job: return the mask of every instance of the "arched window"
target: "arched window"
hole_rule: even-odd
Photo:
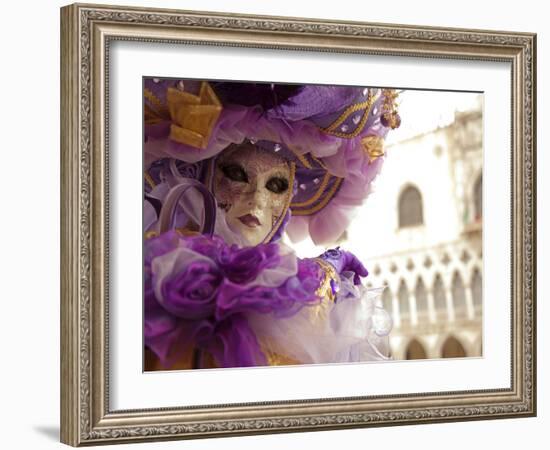
[[[447,306],[446,299],[445,290],[441,276],[438,273],[434,281],[433,289],[434,305],[438,322],[448,319],[447,310]]]
[[[427,294],[425,286],[421,278],[419,276],[416,286],[415,290],[416,308],[419,322],[427,319],[428,304],[427,303]]]
[[[408,323],[410,319],[409,297],[407,288],[405,282],[401,281],[398,293],[399,311],[400,315],[401,323]]]
[[[419,341],[414,338],[408,345],[406,351],[406,360],[421,359],[426,359],[427,357],[425,349]]]
[[[391,315],[392,315],[393,308],[392,301],[392,295],[390,290],[388,286],[386,286],[382,294],[382,303],[385,310]]]
[[[452,285],[452,296],[455,313],[456,318],[462,318],[466,317],[466,301],[464,285],[461,277],[459,273],[455,272],[453,276]]]
[[[471,281],[471,285],[472,297],[473,303],[476,310],[481,309],[482,301],[482,278],[479,269],[476,268],[473,273]]]
[[[415,226],[423,224],[423,211],[422,198],[419,190],[413,186],[408,186],[400,195],[398,204],[399,224],[399,228]]]
[[[473,194],[474,198],[474,208],[475,220],[480,220],[482,216],[482,175],[480,174],[476,180],[474,184],[474,190]]]
[[[443,358],[451,358],[466,357],[466,353],[464,348],[460,342],[454,337],[450,336],[443,345],[441,353]]]

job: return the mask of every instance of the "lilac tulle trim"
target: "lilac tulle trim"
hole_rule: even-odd
[[[304,308],[286,320],[274,320],[270,315],[250,314],[249,323],[260,341],[265,343],[264,350],[271,353],[283,355],[301,364],[316,364],[379,361],[389,360],[389,334],[393,326],[391,317],[381,304],[381,295],[384,288],[368,289],[360,284],[355,284],[353,272],[343,271],[339,279],[339,287],[335,301],[325,302],[320,309],[312,308],[308,309]]]
[[[183,237],[172,231],[145,241],[145,314],[144,325],[145,345],[154,352],[166,367],[178,359],[189,346],[211,353],[220,367],[238,367],[264,365],[266,361],[256,336],[249,324],[247,317],[248,313],[269,314],[276,318],[285,318],[293,316],[305,306],[318,304],[320,300],[315,293],[319,285],[319,267],[310,260],[298,261],[293,254],[282,252],[279,244],[264,244],[253,247],[240,248],[234,245],[230,246],[216,236],[210,238],[205,236]]]

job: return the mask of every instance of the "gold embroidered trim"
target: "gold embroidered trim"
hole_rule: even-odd
[[[385,152],[384,147],[384,138],[378,136],[370,135],[362,138],[361,141],[364,153],[369,157],[369,162],[373,162],[380,157],[384,155]]]
[[[298,365],[301,363],[298,361],[283,355],[278,354],[274,352],[269,351],[265,351],[265,354],[268,365],[272,366],[289,365]]]
[[[319,199],[326,188],[330,180],[331,175],[327,172],[325,174],[317,192],[310,198],[302,202],[291,203],[291,208],[301,207],[308,206],[315,202]]]
[[[259,345],[261,350],[265,355],[267,364],[271,366],[274,365],[276,366],[281,365],[297,365],[301,363],[299,361],[292,358],[281,353],[279,349],[275,347],[272,343],[277,341],[263,336],[258,337]]]
[[[308,315],[311,322],[322,322],[327,320],[330,308],[334,303],[336,297],[333,291],[331,283],[333,281],[339,282],[339,276],[335,269],[331,264],[320,258],[315,258],[312,260],[319,265],[319,270],[323,273],[324,277],[315,293],[320,299],[320,303],[311,306],[307,308]]]
[[[144,118],[145,124],[150,125],[161,123],[161,122],[169,120],[169,116],[168,115],[164,117],[162,116],[149,105],[145,103],[144,108]]]
[[[323,169],[328,170],[328,169],[325,163],[318,158],[311,154],[310,153],[310,157],[322,167]]]
[[[157,232],[153,230],[148,230],[150,231],[145,232],[144,237],[145,240],[158,236],[158,232]]]
[[[151,90],[144,88],[144,95],[145,99],[149,101],[156,109],[155,111],[151,105],[145,105],[150,108],[150,110],[154,112],[158,117],[169,118],[169,112],[167,106],[162,103],[160,99],[153,94]]]
[[[338,119],[326,128],[321,129],[321,131],[334,136],[344,138],[352,138],[357,136],[363,129],[368,119],[371,109],[380,96],[380,92],[374,95],[369,91],[368,97],[366,101],[352,105],[346,109]],[[362,109],[366,108],[361,119],[361,120],[353,132],[349,133],[334,131],[340,125],[353,113]]]
[[[293,148],[291,146],[287,146],[287,147],[298,159],[302,164],[305,167],[309,169],[312,169],[312,167],[310,163],[304,155],[299,153]]]
[[[145,172],[144,175],[145,180],[149,185],[153,190],[156,186],[156,184],[151,176],[148,172]]]
[[[189,228],[185,227],[181,227],[179,228],[175,228],[175,230],[179,235],[184,237],[193,236],[199,235],[200,233],[196,231],[190,230]]]
[[[371,100],[371,96],[364,101],[360,103],[354,104],[348,107],[332,124],[322,130],[328,132],[333,131],[344,122],[348,119],[351,114],[360,110],[366,109],[368,107]]]
[[[291,161],[290,166],[290,176],[288,193],[283,212],[277,221],[276,225],[273,227],[271,231],[266,237],[263,241],[263,243],[268,243],[276,233],[282,224],[283,221],[289,208],[292,197],[292,190],[291,186],[293,186],[295,177],[296,167],[295,163]]]
[[[312,214],[317,212],[326,206],[332,198],[343,181],[343,178],[337,178],[334,184],[332,187],[327,193],[321,202],[311,208],[307,210],[299,210],[293,211],[293,216],[304,216]]]
[[[326,261],[321,258],[315,258],[314,260],[320,267],[324,271],[325,277],[316,291],[316,295],[323,298],[326,297],[333,301],[334,301],[335,297],[334,293],[332,291],[331,281],[338,281],[339,277],[333,265]]]

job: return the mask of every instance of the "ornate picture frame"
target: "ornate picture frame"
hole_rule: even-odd
[[[61,441],[73,446],[285,432],[533,416],[536,412],[536,34],[441,28],[244,15],[75,4],[61,8]],[[420,61],[437,60],[504,63],[509,65],[511,110],[509,132],[510,184],[501,188],[510,193],[510,297],[504,305],[509,305],[509,386],[469,390],[445,390],[322,398],[244,401],[201,405],[193,404],[123,409],[113,409],[112,363],[110,318],[112,314],[109,291],[115,275],[109,264],[112,248],[110,229],[111,207],[109,194],[115,173],[110,162],[110,89],[111,45],[123,41],[187,46],[202,45],[248,49],[362,55],[376,55]]]

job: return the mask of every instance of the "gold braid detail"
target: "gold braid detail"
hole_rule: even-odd
[[[380,97],[380,93],[373,95],[369,90],[368,98],[363,102],[352,105],[346,109],[338,119],[326,128],[321,129],[321,131],[334,136],[344,138],[353,138],[360,134],[368,119],[371,110],[376,100]],[[353,113],[362,109],[365,108],[363,115],[360,122],[352,133],[348,133],[333,131],[340,125]]]
[[[169,119],[168,117],[164,117],[159,114],[156,110],[146,103],[144,106],[144,118],[145,124],[150,125],[154,125],[162,122]]]
[[[156,186],[156,184],[151,176],[148,172],[145,172],[144,175],[144,177],[146,181],[153,190]]]
[[[328,170],[328,169],[325,163],[321,160],[315,156],[310,153],[310,157],[322,167],[323,169]]]
[[[150,230],[144,233],[144,239],[150,239],[158,236],[158,232],[154,230]]]
[[[337,178],[334,184],[332,187],[327,193],[321,202],[311,208],[307,210],[298,210],[291,212],[295,216],[303,216],[312,214],[317,212],[326,206],[332,198],[343,181],[343,178]]]
[[[330,180],[331,175],[327,172],[325,174],[317,192],[313,196],[306,200],[302,202],[291,203],[291,208],[306,206],[308,206],[313,203],[319,199],[326,188]]]
[[[305,167],[309,169],[312,169],[312,165],[310,163],[304,155],[299,153],[294,149],[293,150],[292,146],[287,146],[287,147],[298,159],[304,166]]]
[[[152,91],[146,88],[144,90],[144,97],[158,110],[154,111],[160,116],[163,116],[167,118],[169,118],[169,112],[167,106],[163,104],[159,98],[154,95]]]

